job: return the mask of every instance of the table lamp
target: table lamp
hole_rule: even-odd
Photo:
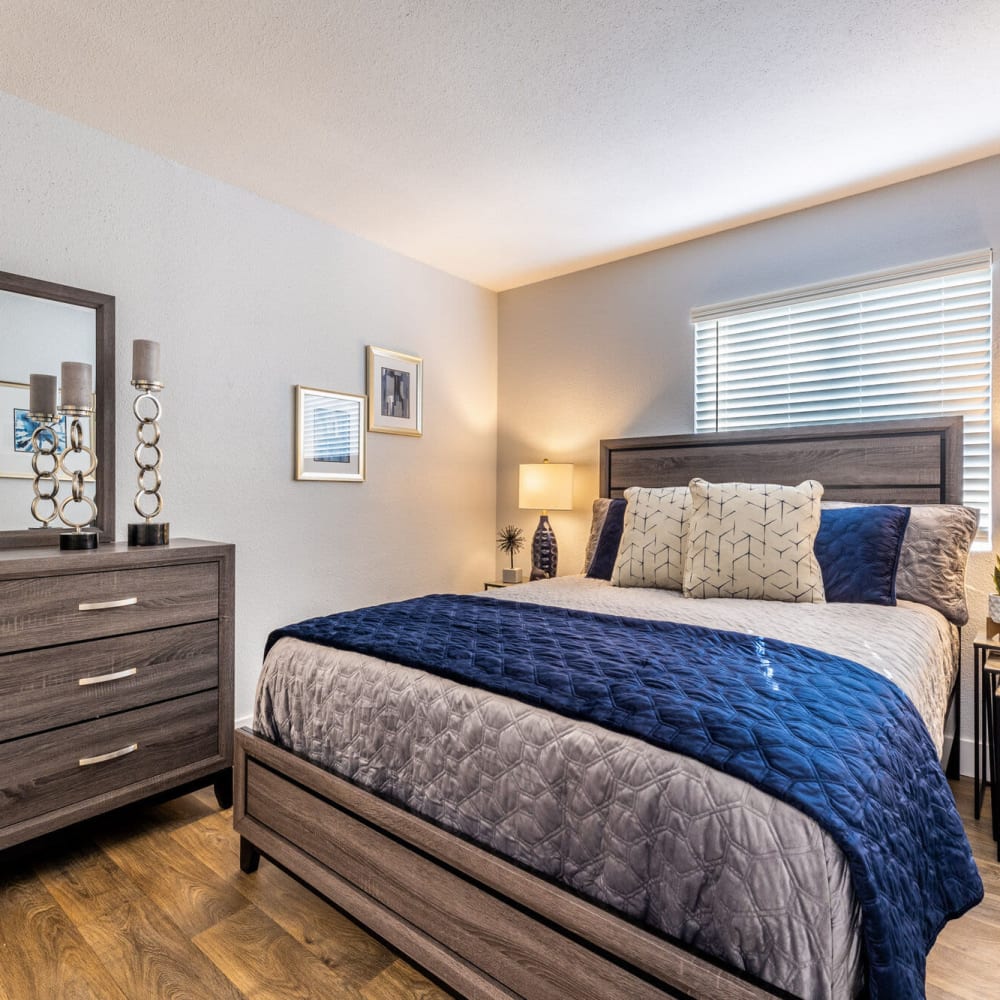
[[[572,510],[572,486],[573,464],[551,463],[546,459],[542,464],[521,464],[519,468],[519,509],[532,509],[541,511],[539,523],[532,540],[532,580],[550,578],[556,575],[558,553],[556,539],[548,518],[548,510]]]

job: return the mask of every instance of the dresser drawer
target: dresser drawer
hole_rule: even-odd
[[[166,772],[218,754],[218,694],[213,690],[138,709],[129,712],[0,744],[0,811],[5,827],[141,781]]]
[[[217,562],[200,563],[67,575],[51,575],[29,579],[0,582],[0,653],[4,653],[182,624],[216,618],[219,610],[219,583]]]
[[[218,683],[218,622],[213,621],[16,654],[0,656],[0,740],[11,739],[216,687]]]

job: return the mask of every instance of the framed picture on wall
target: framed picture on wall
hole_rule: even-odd
[[[317,480],[351,482],[363,482],[365,478],[365,436],[364,425],[366,396],[324,390],[296,385],[296,407],[295,476],[296,480]]]
[[[28,416],[30,386],[26,383],[0,380],[0,478],[33,479],[31,437],[38,424]],[[70,420],[63,414],[51,427],[57,436],[59,454],[66,450],[68,440]],[[92,438],[92,416],[79,418],[83,434],[83,446],[90,448]],[[70,476],[60,470],[58,476],[59,480],[69,480]],[[91,475],[86,481],[93,482],[95,477]],[[48,469],[51,464],[47,462],[42,467]]]
[[[367,346],[368,429],[373,432],[417,436],[422,436],[422,374],[423,362],[421,358],[378,347]]]

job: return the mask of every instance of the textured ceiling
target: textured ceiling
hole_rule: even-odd
[[[325,0],[4,0],[0,5],[0,89],[484,286],[503,289],[1000,152],[1000,0]]]

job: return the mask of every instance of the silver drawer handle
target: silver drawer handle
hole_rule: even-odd
[[[116,600],[97,602],[85,602],[79,604],[78,609],[80,612],[108,609],[117,608],[135,605],[138,603],[138,597],[131,597]]]
[[[137,671],[137,667],[134,667],[116,672],[98,676],[86,677],[82,677],[78,679],[78,685],[83,686],[113,681],[136,675]]]
[[[80,758],[79,763],[80,767],[88,766],[108,761],[125,756],[137,750],[139,745],[136,742],[125,747],[97,756],[85,758]]]

